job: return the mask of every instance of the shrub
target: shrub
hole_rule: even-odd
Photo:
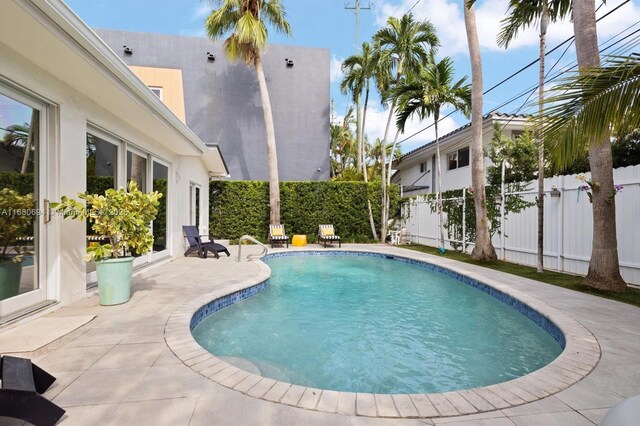
[[[315,182],[284,182],[280,183],[281,201],[281,218],[288,235],[305,234],[314,242],[319,224],[333,224],[344,242],[371,242],[372,238],[368,215],[367,200],[371,201],[376,227],[380,228],[381,189],[379,183],[319,181]],[[252,235],[262,241],[266,241],[268,236],[269,208],[268,183],[251,181],[212,181],[210,185],[210,230],[216,238],[235,240],[246,234]],[[393,185],[390,189],[391,216],[398,210],[399,196],[397,188]]]

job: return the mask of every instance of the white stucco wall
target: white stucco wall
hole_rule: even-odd
[[[401,161],[398,168],[399,172],[394,178],[394,182],[405,187],[410,186],[429,186],[429,189],[423,189],[409,192],[405,191],[404,195],[409,196],[437,192],[437,180],[433,186],[432,175],[436,174],[436,170],[432,170],[432,158],[437,148],[433,145]],[[462,188],[471,186],[471,165],[451,170],[448,170],[448,155],[470,145],[470,129],[464,129],[460,133],[441,140],[441,159],[442,187],[443,191]],[[485,123],[483,131],[483,146],[487,147],[492,139],[494,131],[491,123]],[[506,136],[510,137],[513,130],[523,130],[524,126],[521,122],[515,122],[506,125],[503,130]],[[423,161],[427,163],[428,173],[420,172],[420,165]],[[485,159],[485,167],[492,164],[489,159]],[[470,149],[470,164],[474,151]]]
[[[128,123],[102,107],[93,99],[52,76],[50,72],[34,64],[0,41],[0,81],[32,93],[49,105],[48,113],[49,135],[41,142],[47,144],[49,154],[47,160],[48,170],[46,182],[46,198],[52,201],[59,200],[62,195],[74,196],[86,190],[86,144],[87,122],[96,125],[129,144],[171,163],[168,182],[169,187],[168,220],[170,255],[175,256],[182,255],[182,237],[181,226],[188,223],[189,182],[193,181],[202,185],[202,223],[208,224],[208,171],[199,157],[180,157],[166,148],[136,125],[134,115]],[[48,246],[46,266],[49,293],[47,298],[57,300],[63,305],[83,297],[86,293],[86,266],[82,259],[85,252],[85,226],[82,222],[67,220],[54,216],[46,228]]]

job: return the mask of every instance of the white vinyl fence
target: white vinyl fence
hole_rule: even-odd
[[[587,193],[580,188],[585,184],[574,175],[545,178],[544,237],[544,268],[586,275],[590,258],[592,245],[592,208]],[[614,183],[624,187],[615,197],[618,247],[621,273],[627,283],[640,285],[640,165],[614,170]],[[516,213],[509,213],[501,225],[501,230],[493,235],[493,243],[499,258],[516,263],[535,266],[537,249],[537,205]],[[404,210],[404,223],[409,241],[430,246],[438,246],[438,216],[431,208],[432,202],[418,195]],[[518,193],[527,201],[535,201],[537,193],[537,182],[529,182],[529,190]],[[446,247],[451,249],[451,241],[445,226]],[[466,243],[464,248],[470,253],[473,244]],[[466,208],[461,198],[455,200]],[[557,188],[558,192],[551,194],[552,187]],[[516,194],[505,192],[505,197]],[[590,178],[590,174],[586,172],[585,177]]]

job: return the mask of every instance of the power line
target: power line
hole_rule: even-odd
[[[499,82],[483,92],[484,96],[513,78],[532,66],[539,62],[540,58],[537,58]],[[434,122],[426,127],[405,138],[398,142],[399,145],[434,126]],[[618,10],[623,6],[632,0],[626,0],[619,5],[596,20],[598,22],[612,14],[614,12]],[[544,54],[546,56],[552,53],[567,43],[571,42],[576,37],[572,36],[559,44]],[[449,117],[459,110],[456,109],[438,120],[439,122]]]
[[[415,4],[406,12],[407,14],[412,12],[415,7],[421,2],[421,0],[417,0]]]

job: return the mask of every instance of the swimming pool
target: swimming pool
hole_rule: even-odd
[[[379,255],[336,252],[313,252],[283,256],[271,256],[264,259],[273,272],[268,284],[256,289],[253,297],[220,310],[209,316],[200,313],[193,322],[193,335],[197,342],[212,353],[241,368],[257,369],[262,376],[299,385],[340,391],[382,393],[421,393],[440,392],[489,385],[522,376],[551,362],[561,353],[564,343],[562,333],[547,319],[506,295],[465,277],[460,277],[432,265],[387,258]]]

